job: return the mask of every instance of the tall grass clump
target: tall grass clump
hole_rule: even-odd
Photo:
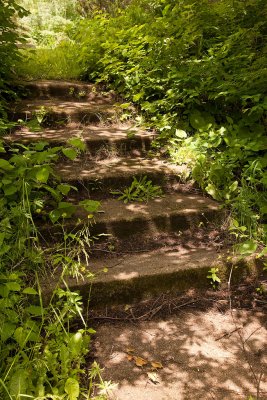
[[[78,11],[78,2],[75,0],[59,1],[29,0],[20,0],[23,7],[28,10],[28,15],[23,17],[19,23],[28,31],[28,40],[25,47],[21,49],[21,54],[24,62],[16,68],[22,76],[27,79],[77,79],[81,74],[81,69],[77,60],[77,51],[78,45],[73,38],[73,31],[80,18]]]

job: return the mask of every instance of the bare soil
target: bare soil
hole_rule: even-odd
[[[89,313],[93,326],[98,325],[94,345],[93,356],[103,369],[103,378],[117,385],[109,391],[109,398],[119,400],[211,400],[248,400],[250,396],[258,400],[267,400],[267,321],[266,317],[267,303],[266,295],[259,293],[256,288],[266,286],[266,280],[261,282],[248,282],[228,291],[214,291],[198,292],[193,290],[181,296],[162,295],[155,299],[129,306],[115,306]],[[153,368],[150,362],[157,362],[153,365],[163,368]],[[141,362],[142,366],[137,366]]]

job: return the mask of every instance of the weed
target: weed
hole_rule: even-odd
[[[76,205],[63,201],[65,196],[75,188],[59,181],[53,170],[53,165],[61,152],[71,159],[84,149],[84,144],[79,138],[73,138],[68,141],[68,148],[61,147],[49,148],[46,142],[40,142],[27,146],[17,144],[8,149],[11,156],[0,159],[0,191],[2,195],[0,206],[0,269],[0,349],[1,371],[0,394],[3,400],[28,396],[35,398],[49,399],[56,395],[58,399],[62,399],[67,395],[76,400],[83,393],[89,396],[88,391],[80,387],[79,379],[82,363],[88,351],[90,338],[94,331],[87,326],[82,314],[82,299],[78,293],[63,288],[66,274],[80,278],[85,273],[92,239],[90,235],[89,226],[94,214],[99,208],[99,201],[85,200]],[[78,207],[83,207],[88,213],[89,218],[83,229],[75,233],[64,233],[64,244],[55,252],[53,248],[43,249],[39,241],[38,220],[49,219],[55,224],[72,216]],[[50,293],[51,299],[48,305],[44,306],[37,272],[43,266],[49,264],[61,270],[60,281],[54,286],[61,286]],[[80,318],[83,324],[83,328],[75,331],[71,322],[76,318]],[[4,146],[0,146],[3,153],[5,151]]]
[[[208,271],[207,279],[209,280],[211,285],[212,285],[213,289],[216,289],[220,283],[221,281],[218,275],[219,268],[213,267]]]
[[[147,179],[147,175],[138,179],[135,176],[130,186],[123,191],[111,191],[112,194],[120,195],[119,200],[123,200],[125,204],[132,201],[144,202],[148,202],[147,201],[156,197],[160,197],[163,195],[162,190],[159,185],[153,185],[152,181]]]
[[[86,96],[86,92],[84,90],[80,90],[77,95],[78,98],[80,99],[85,97]]]

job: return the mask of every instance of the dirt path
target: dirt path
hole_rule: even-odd
[[[232,312],[221,312],[217,310],[201,311],[182,311],[177,315],[152,321],[136,322],[114,322],[101,325],[97,330],[97,335],[95,344],[97,360],[104,369],[103,376],[106,380],[110,380],[118,386],[110,391],[110,399],[123,400],[238,400],[248,400],[250,395],[255,399],[267,400],[267,326],[265,313],[233,309]],[[152,370],[150,361],[162,364],[163,368]],[[141,367],[136,365],[144,362],[149,362]]]

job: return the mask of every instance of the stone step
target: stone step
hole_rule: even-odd
[[[110,194],[110,190],[119,190],[124,189],[132,183],[134,177],[140,178],[144,176],[151,180],[153,184],[160,185],[164,190],[173,188],[181,191],[189,186],[179,184],[180,178],[183,174],[183,167],[168,163],[167,161],[156,159],[149,159],[141,157],[119,157],[107,158],[99,161],[84,157],[71,162],[63,161],[56,166],[56,171],[61,177],[63,181],[75,186],[79,189],[78,196],[84,196],[89,195],[93,196],[97,193],[105,197]]]
[[[102,306],[116,304],[129,304],[150,297],[169,292],[180,294],[189,289],[202,289],[210,287],[210,282],[207,278],[208,271],[213,267],[218,268],[218,275],[223,283],[227,282],[232,265],[236,265],[232,272],[232,284],[248,276],[254,276],[257,272],[256,263],[254,259],[238,262],[237,260],[229,261],[229,254],[225,251],[220,253],[212,246],[190,248],[186,245],[174,249],[166,247],[157,250],[133,254],[127,254],[115,257],[103,259],[91,259],[88,267],[89,279],[84,272],[85,279],[78,282],[70,277],[65,278],[70,289],[77,290],[82,294],[85,301],[90,297],[90,306]],[[44,284],[45,291],[49,293],[52,289]],[[93,281],[90,273],[94,274]]]
[[[40,141],[47,141],[51,146],[66,145],[69,139],[75,137],[79,137],[86,143],[87,147],[86,157],[96,157],[99,159],[116,155],[125,155],[140,156],[150,149],[151,142],[155,137],[155,133],[142,130],[130,125],[115,124],[111,126],[104,125],[85,127],[83,129],[76,127],[60,128],[49,128],[32,131],[28,128],[24,127],[2,138],[8,143],[17,142],[22,143],[26,145]]]
[[[103,234],[108,235],[109,240],[119,241],[127,246],[127,242],[142,241],[145,243],[157,236],[164,233],[182,232],[195,229],[199,226],[207,226],[212,223],[216,223],[220,224],[223,217],[223,214],[218,203],[199,195],[190,194],[174,193],[150,200],[146,203],[130,203],[126,204],[116,199],[108,199],[101,201],[101,207],[100,212],[95,215],[95,222],[90,229],[92,237]],[[88,213],[82,209],[79,209],[74,218],[64,220],[65,231],[71,232],[81,228],[88,219]],[[62,235],[61,228],[59,232],[58,226],[42,225],[40,229],[47,238],[56,241],[58,232]]]
[[[61,127],[73,123],[78,124],[78,126],[101,123],[109,123],[112,121],[116,121],[120,112],[119,107],[115,107],[112,103],[103,101],[95,102],[92,101],[88,102],[86,100],[82,101],[66,101],[53,99],[51,100],[40,100],[38,99],[34,100],[27,99],[20,102],[14,106],[13,110],[10,111],[9,116],[14,121],[22,120],[26,122],[36,118],[36,114],[40,119],[42,116],[42,126],[48,126]]]
[[[35,99],[40,99],[45,100],[52,99],[59,99],[67,101],[92,101],[96,102],[100,101],[101,103],[106,102],[114,101],[115,97],[113,92],[108,92],[102,91],[93,84],[89,84],[84,82],[76,81],[66,81],[36,80],[38,81],[20,82],[18,86],[23,96],[28,98]]]

